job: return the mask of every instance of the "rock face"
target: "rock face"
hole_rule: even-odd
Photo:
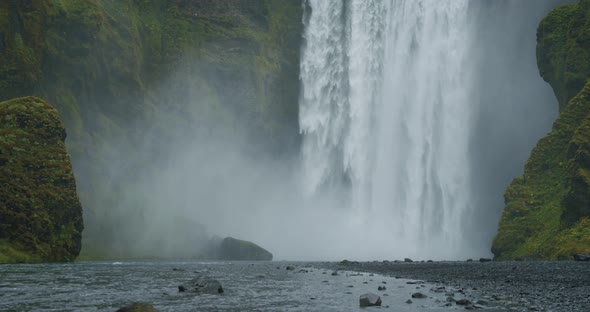
[[[71,261],[77,257],[81,248],[81,233],[83,228],[82,209],[76,190],[76,185],[69,156],[65,144],[66,132],[55,108],[40,99],[32,97],[24,97],[0,103],[0,262],[59,261]]]
[[[272,253],[269,252],[263,248],[251,242],[237,239],[230,237],[226,237],[228,238],[223,239],[219,248],[218,255],[218,260],[232,260],[255,261],[272,261],[273,257]]]
[[[583,0],[578,3],[555,8],[540,24],[538,31],[537,58],[541,75],[552,87],[559,101],[560,114],[548,135],[541,139],[533,150],[525,166],[523,175],[514,179],[505,192],[505,206],[497,235],[493,241],[492,251],[497,259],[536,258],[551,259],[566,258],[570,259],[575,253],[590,253],[590,82],[590,31],[590,0]]]

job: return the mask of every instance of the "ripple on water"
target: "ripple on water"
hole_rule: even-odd
[[[389,306],[390,311],[447,311],[436,300],[445,301],[444,294],[428,292],[429,286],[421,288],[429,297],[413,304],[405,303],[414,291],[413,287],[404,288],[407,280],[398,279],[381,276],[342,272],[336,276],[325,274],[320,270],[302,266],[294,271],[285,270],[286,263],[208,262],[82,262],[67,264],[11,265],[0,266],[1,288],[0,310],[71,311],[113,311],[122,306],[137,302],[151,303],[160,311],[230,311],[243,310],[270,311],[367,311],[359,307],[358,299],[361,294],[368,292],[379,294],[382,298],[384,307]],[[221,281],[225,291],[224,295],[197,295],[178,292],[177,286],[192,280],[199,274],[205,274]],[[378,292],[377,287],[387,284],[387,290]]]

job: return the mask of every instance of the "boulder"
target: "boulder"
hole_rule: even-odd
[[[179,292],[184,292],[204,294],[221,294],[225,292],[220,282],[217,280],[207,276],[201,276],[191,281],[188,285],[182,285],[178,286]]]
[[[261,247],[251,242],[243,240],[236,239],[231,237],[226,237],[221,243],[219,247],[218,256],[218,260],[253,261],[272,261],[273,257],[272,253]]]
[[[575,261],[583,261],[587,262],[590,261],[590,254],[575,254],[573,257]]]
[[[412,263],[414,261],[412,259],[408,258],[404,258],[404,262],[408,263]]]
[[[66,131],[56,109],[39,98],[31,97],[23,97],[0,103],[0,263],[10,262],[65,261],[73,261],[79,254],[81,247],[81,234],[83,229],[82,208],[77,192],[76,184],[69,155],[65,145]]]
[[[418,299],[422,299],[427,298],[427,295],[424,294],[420,292],[415,292],[417,293],[412,294],[412,298]]]
[[[382,303],[381,299],[378,295],[371,293],[367,293],[360,296],[359,301],[360,307],[379,306],[381,306]]]
[[[461,305],[465,306],[472,305],[472,302],[467,299],[460,299],[455,302],[457,305]]]
[[[138,304],[134,304],[120,308],[115,312],[159,312],[150,304],[146,304],[140,303]]]
[[[493,260],[489,258],[480,258],[479,261],[482,262],[490,262]]]

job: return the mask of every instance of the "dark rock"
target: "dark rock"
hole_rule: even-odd
[[[427,260],[428,263],[432,263],[434,261],[432,260]]]
[[[251,242],[243,240],[236,239],[231,237],[226,237],[221,243],[219,247],[218,256],[219,260],[227,260],[250,261],[272,261],[273,255],[269,252],[263,248]]]
[[[420,292],[415,292],[417,293],[412,294],[412,298],[421,299],[427,298],[428,297],[424,294]]]
[[[5,41],[5,36],[3,32],[0,32],[0,53],[3,53],[5,49],[6,46]]]
[[[359,299],[359,303],[361,307],[377,306],[381,306],[382,302],[380,297],[379,296],[372,293],[367,293],[362,295],[361,295]]]
[[[411,304],[414,302],[410,299],[409,299],[404,303]]]
[[[386,288],[385,286],[379,286],[378,289],[379,291],[383,291],[387,289]]]
[[[336,271],[334,271],[330,274],[333,276],[338,276],[338,272]]]
[[[458,305],[461,305],[465,306],[470,305],[473,303],[467,299],[461,299],[454,302]]]
[[[480,258],[479,261],[482,262],[490,262],[493,260],[489,258]]]
[[[474,260],[472,259],[467,259],[466,262],[471,262]]]
[[[287,266],[286,269],[288,271],[292,271],[296,269],[292,266]]]
[[[115,312],[156,312],[159,310],[157,310],[150,304],[144,304],[138,303],[140,304],[134,304],[120,308]]]
[[[414,261],[412,259],[408,258],[404,258],[404,262],[408,263],[412,263]]]
[[[575,261],[582,261],[586,262],[590,261],[590,254],[575,254],[573,257]]]
[[[205,276],[201,276],[189,282],[189,286],[180,285],[178,288],[180,292],[187,292],[203,294],[220,294],[224,293],[223,287],[219,281],[209,277]]]

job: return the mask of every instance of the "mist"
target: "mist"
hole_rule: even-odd
[[[469,1],[465,47],[468,83],[465,101],[470,112],[462,129],[465,140],[464,163],[459,164],[466,173],[464,209],[453,216],[460,229],[452,234],[458,241],[434,240],[427,227],[449,227],[435,220],[421,225],[421,234],[407,235],[408,229],[400,226],[400,220],[393,203],[373,193],[371,201],[359,201],[355,189],[358,176],[350,166],[342,163],[345,157],[340,154],[328,160],[330,183],[317,183],[309,180],[310,170],[322,170],[305,162],[304,148],[309,129],[295,129],[293,135],[303,139],[303,148],[297,140],[283,142],[284,146],[268,146],[268,141],[255,135],[252,118],[243,114],[239,105],[256,105],[241,102],[241,95],[252,91],[251,76],[232,82],[229,105],[193,78],[194,71],[180,68],[163,80],[150,97],[155,109],[148,120],[138,121],[129,126],[136,132],[132,140],[115,138],[98,144],[96,156],[106,165],[92,195],[82,196],[83,205],[97,207],[84,216],[89,228],[101,237],[86,237],[85,248],[99,245],[112,256],[125,257],[187,258],[199,257],[213,238],[230,236],[255,242],[273,253],[275,260],[379,260],[412,257],[447,260],[490,255],[490,247],[503,206],[503,193],[512,178],[521,174],[524,163],[536,141],[548,131],[557,114],[558,104],[550,88],[539,76],[535,58],[536,28],[540,20],[554,6],[568,1],[482,1]],[[200,79],[222,81],[227,78],[211,72],[199,72]],[[337,139],[331,152],[340,153],[347,148]],[[368,166],[362,170],[379,170],[378,166]],[[372,179],[373,188],[381,180]],[[307,14],[314,14],[308,3]],[[385,185],[383,192],[388,193],[390,185]],[[276,149],[289,151],[277,155]],[[407,146],[394,146],[402,151]],[[374,81],[381,86],[384,81]]]

